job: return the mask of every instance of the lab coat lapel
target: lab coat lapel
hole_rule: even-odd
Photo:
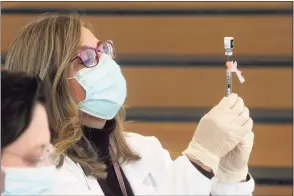
[[[121,167],[124,173],[130,184],[135,195],[141,194],[145,194],[145,195],[153,192],[154,191],[154,187],[147,185],[144,183],[149,176],[151,176],[152,172],[152,165],[149,165],[148,167],[148,162],[144,162],[144,160],[140,160],[140,161],[129,162],[125,164],[121,165]]]
[[[146,183],[152,181],[156,184],[156,179],[155,181],[156,176],[154,176],[154,170],[155,172],[157,168],[156,165],[157,161],[153,159],[154,155],[154,152],[150,151],[150,150],[146,145],[143,140],[133,139],[133,137],[126,137],[126,139],[131,148],[135,150],[135,151],[141,158],[140,160],[127,162],[121,165],[121,167],[129,182],[135,194],[138,195],[140,194],[145,195],[151,194],[154,190],[156,188],[149,183],[150,184]]]
[[[96,193],[94,194],[100,195],[104,195],[104,194],[96,179],[96,178],[90,176],[88,177],[87,178],[83,170],[79,164],[77,164],[70,159],[71,158],[66,157],[65,162],[66,165],[67,163],[67,168],[76,176],[78,180],[86,186],[92,191]]]
[[[69,158],[67,157],[65,157],[65,159],[63,167],[67,168],[80,182],[87,186],[88,186],[88,184],[83,171],[79,165],[80,164],[77,164]]]

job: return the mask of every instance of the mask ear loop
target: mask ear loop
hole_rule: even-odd
[[[55,148],[50,144],[49,145],[46,150],[43,156],[41,157],[40,158],[40,163],[36,166],[41,167],[46,166],[57,165],[59,163],[59,159],[60,157],[56,152]]]

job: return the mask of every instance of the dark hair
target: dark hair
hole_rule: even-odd
[[[38,102],[45,106],[45,97],[42,90],[41,85],[41,80],[37,77],[31,77],[24,73],[20,72],[10,72],[5,70],[1,70],[1,150],[7,146],[12,143],[19,138],[22,133],[27,129],[31,122],[35,104]]]

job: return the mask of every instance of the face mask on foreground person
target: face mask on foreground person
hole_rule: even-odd
[[[34,77],[30,77],[23,73],[15,73],[2,70],[1,75],[1,148],[2,152],[1,161],[1,180],[2,184],[1,189],[2,195],[8,196],[23,195],[48,195],[52,189],[53,183],[55,177],[56,168],[53,164],[57,157],[54,156],[53,148],[50,144],[50,135],[47,116],[45,108],[45,99],[41,88],[39,79]]]
[[[53,133],[53,142],[58,152],[64,155],[61,161],[61,167],[58,168],[55,192],[59,194],[124,195],[209,195],[210,193],[218,195],[251,195],[254,188],[254,181],[248,173],[248,161],[253,142],[252,123],[249,112],[242,99],[235,94],[225,98],[202,118],[188,147],[180,157],[173,161],[169,154],[155,137],[147,137],[134,133],[124,132],[123,125],[124,115],[122,106],[126,97],[126,85],[124,77],[119,66],[114,60],[115,52],[113,42],[109,41],[104,42],[97,39],[90,30],[86,28],[76,15],[64,16],[55,14],[47,16],[26,26],[17,36],[8,52],[5,64],[9,70],[21,71],[40,76],[48,90],[49,107],[48,114],[51,129]]]

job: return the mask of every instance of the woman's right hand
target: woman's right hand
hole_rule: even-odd
[[[253,126],[253,122],[249,115],[249,110],[244,104],[243,99],[236,94],[231,94],[231,95],[222,99],[220,103],[213,108],[205,115],[201,119],[197,127],[193,137],[187,149],[182,153],[187,156],[192,160],[197,160],[201,162],[206,166],[212,169],[215,174],[216,174],[219,163],[221,157],[225,155],[229,152],[251,131]]]

